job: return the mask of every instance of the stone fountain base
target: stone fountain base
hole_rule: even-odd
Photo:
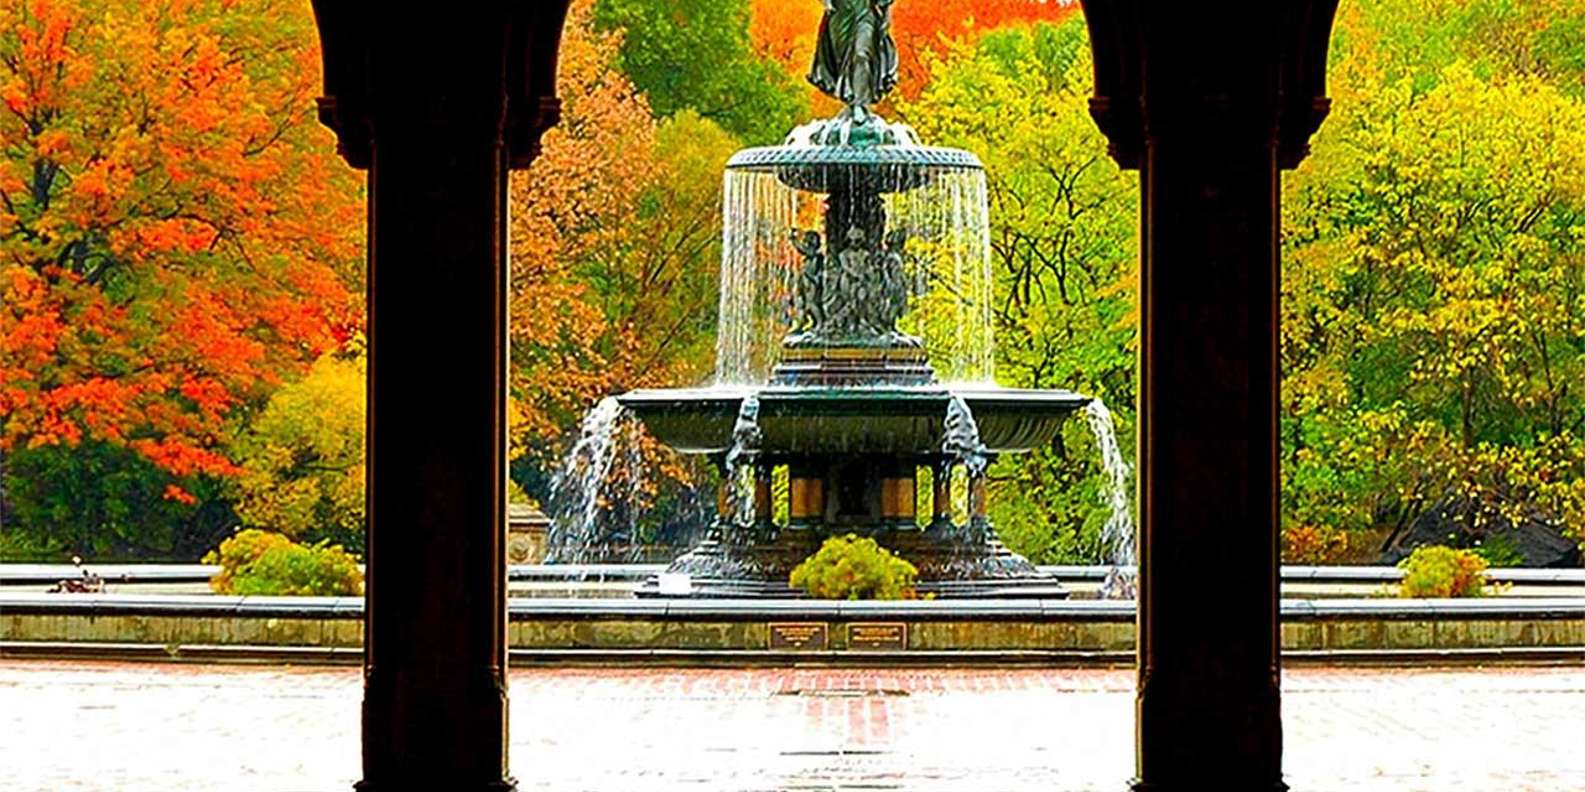
[[[848,387],[803,384],[747,389],[686,389],[630,392],[618,398],[662,443],[681,451],[730,458],[754,469],[752,494],[735,473],[725,474],[717,511],[726,520],[751,493],[754,528],[717,523],[707,540],[675,561],[667,573],[690,575],[692,597],[797,597],[786,581],[794,567],[815,552],[825,537],[850,532],[869,536],[918,568],[918,592],[939,597],[1066,597],[1057,580],[1006,548],[997,538],[988,518],[984,468],[996,454],[1026,451],[1052,443],[1065,417],[1089,401],[1069,392],[936,385]],[[783,366],[809,362],[812,371],[835,376],[835,358],[804,359],[794,355]],[[787,479],[784,503],[777,509],[772,484],[780,468]],[[916,528],[916,511],[926,499],[935,522],[927,529]],[[954,504],[962,501],[971,516],[965,525],[953,525]],[[661,596],[658,578],[640,588],[639,596]],[[771,525],[775,513],[785,513],[788,526],[779,530]],[[920,482],[929,476],[930,492],[920,493]]]
[[[987,526],[945,526],[931,529],[887,529],[873,535],[879,544],[913,564],[920,571],[916,591],[921,595],[943,599],[980,598],[1065,598],[1069,595],[1054,575],[1042,572],[1023,557],[1009,550]],[[746,544],[723,542],[718,533],[677,559],[667,568],[667,574],[689,575],[691,598],[789,598],[806,596],[786,583],[794,567],[817,551],[825,536],[812,530],[782,530],[772,539]],[[662,593],[658,575],[644,582],[635,593],[640,597],[680,596]]]

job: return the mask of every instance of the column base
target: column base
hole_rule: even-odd
[[[517,784],[514,778],[471,784],[447,778],[448,779],[415,779],[396,782],[377,782],[366,780],[356,782],[352,788],[357,792],[437,792],[441,790],[451,792],[516,792]]]
[[[1260,782],[1219,781],[1211,779],[1195,779],[1178,782],[1154,782],[1144,781],[1136,778],[1131,781],[1129,788],[1131,792],[1196,792],[1207,789],[1213,789],[1219,792],[1288,792],[1289,786],[1284,781]]]

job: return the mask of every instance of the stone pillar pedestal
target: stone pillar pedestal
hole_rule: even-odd
[[[951,459],[944,458],[932,466],[932,518],[926,529],[936,535],[951,530],[953,517],[952,500],[952,475],[953,467]]]
[[[526,505],[511,504],[508,511],[508,529],[507,560],[509,564],[541,564],[545,557],[548,531],[551,525],[551,519],[538,509]]]

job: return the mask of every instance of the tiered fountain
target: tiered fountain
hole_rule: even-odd
[[[707,454],[723,472],[716,516],[702,543],[672,563],[670,573],[689,575],[692,594],[708,596],[786,596],[789,571],[831,534],[868,534],[919,568],[920,591],[943,596],[1061,596],[1057,582],[1002,545],[986,513],[986,469],[996,455],[1026,451],[1051,442],[1065,418],[1089,400],[1066,391],[1000,389],[991,376],[990,268],[985,180],[982,165],[969,151],[921,146],[909,128],[883,120],[869,106],[895,84],[895,54],[888,30],[889,2],[834,0],[829,3],[810,80],[847,106],[837,117],[796,129],[781,146],[745,149],[729,160],[725,181],[725,229],[717,386],[697,389],[637,390],[617,397],[662,442],[684,453]],[[928,498],[918,497],[923,480],[929,480]],[[653,580],[642,593],[659,593]]]

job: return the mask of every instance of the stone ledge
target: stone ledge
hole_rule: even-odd
[[[508,579],[512,581],[642,581],[666,569],[666,564],[514,564],[508,566]],[[198,564],[91,564],[87,567],[110,583],[205,582],[220,570],[218,566]],[[1323,583],[1392,583],[1401,579],[1403,570],[1390,566],[1321,566],[1283,565],[1280,578],[1286,582]],[[1532,585],[1585,586],[1585,569],[1513,568],[1492,568],[1486,573],[1490,582]],[[0,564],[0,585],[50,585],[61,579],[79,577],[81,569],[68,564]],[[1109,567],[1090,565],[1046,565],[1036,569],[1068,582],[1099,581],[1106,577]]]
[[[841,601],[797,599],[736,600],[675,599],[512,598],[507,605],[511,621],[563,620],[712,621],[811,621],[900,620],[924,622],[1045,621],[1080,622],[1134,622],[1135,603],[1121,600],[1043,600]],[[51,594],[32,592],[0,593],[0,615],[126,616],[222,616],[299,619],[361,619],[365,600],[360,597],[249,597],[166,594]],[[1394,598],[1281,600],[1281,617],[1284,622],[1332,621],[1501,620],[1585,620],[1585,597],[1494,597],[1469,599],[1398,599]]]
[[[981,652],[1133,652],[1136,627],[1131,602],[989,601],[966,603],[809,602],[532,600],[512,603],[508,637],[510,647],[536,651],[584,651],[753,652],[773,650],[772,624],[816,625],[821,638],[806,651],[857,654],[873,651],[942,653]],[[287,604],[280,598],[171,597],[180,603],[162,603],[157,598],[108,595],[36,595],[0,598],[0,641],[112,643],[160,646],[251,645],[356,649],[362,642],[361,600],[354,598],[307,598]],[[1283,648],[1295,651],[1350,652],[1385,650],[1419,651],[1585,647],[1585,601],[1474,601],[1326,600],[1284,602]],[[899,641],[894,647],[850,648],[849,632],[860,624],[888,627]]]

